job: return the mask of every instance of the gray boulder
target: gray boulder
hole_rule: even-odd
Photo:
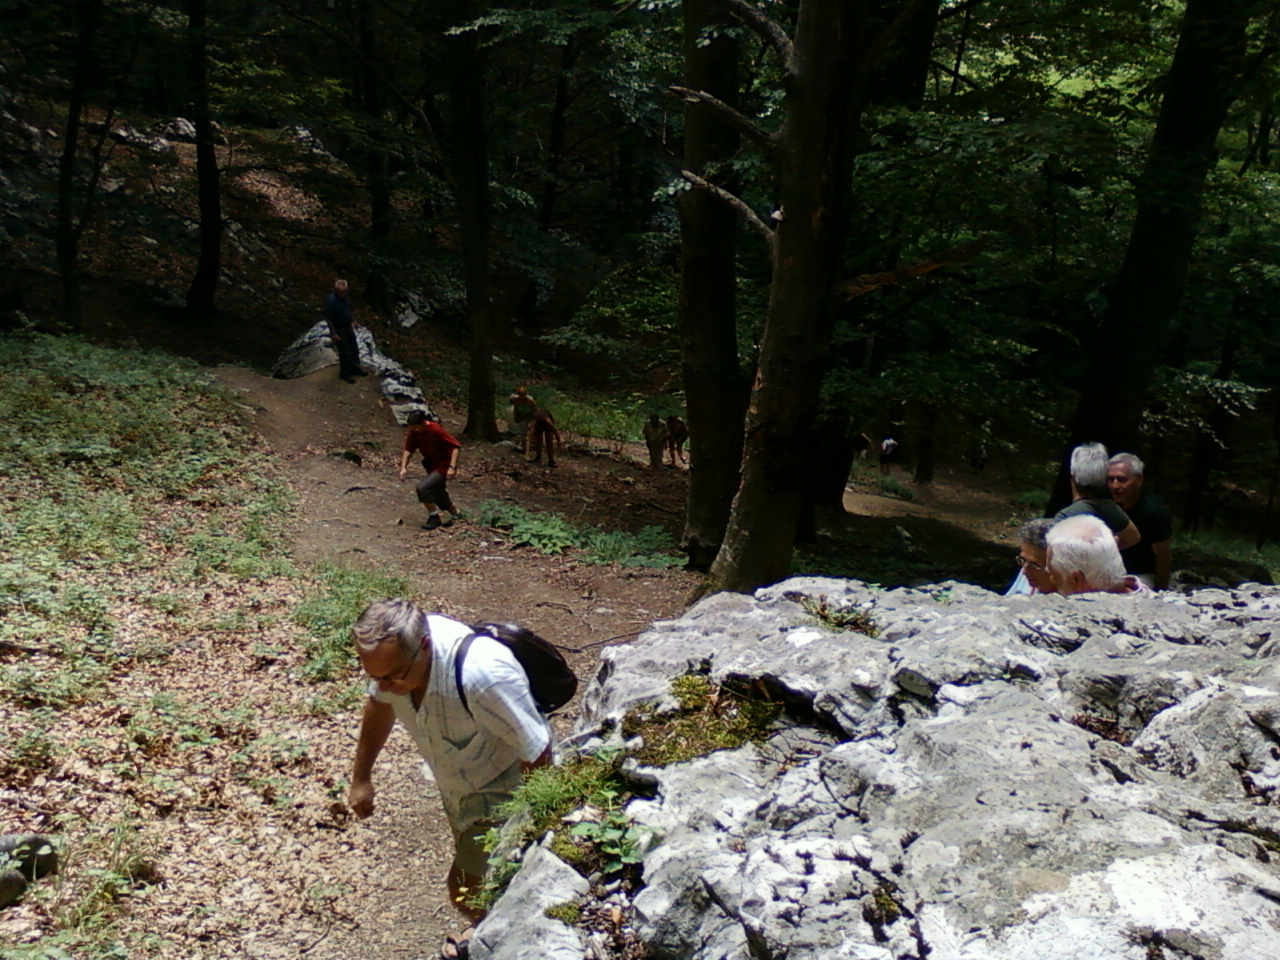
[[[637,642],[605,649],[569,748],[589,751],[608,741],[618,720],[639,709],[676,710],[671,680],[694,672],[717,684],[746,682],[787,707],[766,740],[660,768],[624,763],[637,785],[626,812],[655,839],[644,854],[642,882],[627,895],[626,921],[652,960],[879,958],[898,960],[1191,960],[1280,960],[1280,658],[1271,636],[1280,608],[1280,589],[1261,586],[1152,596],[1003,597],[955,584],[885,591],[852,581],[798,577],[748,596],[721,594],[706,598],[678,620],[656,623]],[[583,928],[553,941],[511,919],[542,914],[542,900],[566,895],[573,878],[550,866],[555,856],[540,847],[476,933],[497,958],[521,943],[524,957],[618,958]],[[834,629],[835,618],[814,616],[819,599],[828,611],[858,608],[875,624],[870,634]],[[601,885],[575,895],[589,914]]]
[[[430,414],[430,408],[412,374],[404,367],[381,352],[371,331],[366,327],[357,325],[355,329],[360,361],[365,370],[377,376],[381,390],[398,423],[403,424],[408,414],[415,409]],[[277,378],[290,379],[307,376],[320,370],[338,365],[337,353],[331,342],[327,323],[321,320],[292,342],[279,357],[272,369],[272,375]]]

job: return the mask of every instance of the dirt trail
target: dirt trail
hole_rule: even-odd
[[[366,564],[384,574],[406,578],[412,597],[425,607],[467,619],[517,619],[558,642],[575,647],[638,632],[654,621],[679,615],[694,579],[682,571],[621,570],[513,548],[499,536],[465,521],[429,533],[418,528],[425,516],[414,495],[413,482],[422,472],[416,463],[403,484],[396,477],[402,433],[383,404],[373,376],[349,386],[330,369],[293,381],[269,379],[242,367],[221,367],[216,374],[255,411],[259,431],[280,460],[301,501],[293,533],[294,557],[306,563]],[[376,770],[380,810],[368,821],[347,823],[333,840],[349,873],[328,917],[299,916],[243,945],[247,957],[383,960],[436,957],[443,937],[461,926],[445,899],[443,881],[453,846],[433,788],[425,782],[407,737],[395,734]],[[451,492],[463,513],[485,500],[509,498],[526,507],[562,513],[577,522],[637,528],[651,523],[676,526],[685,492],[684,471],[651,471],[627,455],[569,452],[554,471],[524,462],[515,450],[500,445],[466,444]],[[584,683],[595,669],[597,649],[569,656]],[[446,427],[457,434],[464,424],[454,410],[438,408]],[[573,711],[556,720],[559,734],[569,731]],[[358,715],[349,716],[353,747]]]

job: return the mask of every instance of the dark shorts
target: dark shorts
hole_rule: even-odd
[[[420,502],[426,504],[433,504],[450,513],[456,512],[452,501],[447,489],[447,475],[439,471],[434,471],[418,482],[416,489],[417,496]]]

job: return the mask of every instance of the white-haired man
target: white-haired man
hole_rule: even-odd
[[[537,710],[525,672],[508,647],[484,634],[474,638],[463,660],[461,697],[456,680],[456,653],[463,640],[473,632],[469,626],[446,617],[427,614],[407,600],[389,599],[370,604],[355,622],[353,632],[361,665],[370,679],[357,745],[348,803],[358,817],[368,817],[374,810],[373,766],[397,720],[411,736],[437,785],[455,840],[455,857],[447,878],[451,902],[474,923],[484,915],[466,902],[482,882],[487,860],[481,838],[495,822],[495,809],[510,797],[526,772],[551,760],[551,734],[546,720]],[[441,956],[465,957],[470,930],[446,939]]]
[[[1059,511],[1053,519],[1060,521],[1076,515],[1092,515],[1101,520],[1112,532],[1120,549],[1129,549],[1141,540],[1139,529],[1111,497],[1108,485],[1108,452],[1101,443],[1089,443],[1076,446],[1071,453],[1069,468],[1073,502]]]
[[[1119,453],[1109,458],[1107,480],[1112,498],[1129,516],[1141,533],[1141,542],[1120,552],[1127,572],[1136,576],[1149,586],[1159,590],[1167,589],[1171,580],[1172,561],[1171,540],[1173,529],[1172,513],[1158,496],[1144,488],[1144,465],[1141,459],[1130,453]]]
[[[1123,594],[1149,592],[1149,588],[1135,577],[1126,574],[1115,537],[1104,522],[1092,515],[1076,515],[1060,521],[1051,528],[1046,536],[1048,571],[1059,593],[1066,595],[1089,592],[1105,592]]]

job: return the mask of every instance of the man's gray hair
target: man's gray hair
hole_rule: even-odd
[[[1028,544],[1038,549],[1042,550],[1046,548],[1046,536],[1049,530],[1056,524],[1052,518],[1041,517],[1030,520],[1021,527],[1018,534],[1019,543]]]
[[[386,642],[397,642],[403,651],[412,655],[416,654],[426,631],[425,615],[414,603],[401,599],[385,599],[370,604],[359,616],[352,628],[357,646],[361,650],[370,651]]]
[[[1110,458],[1109,465],[1117,465],[1122,464],[1127,467],[1129,475],[1140,477],[1144,475],[1144,464],[1142,460],[1134,454],[1126,452],[1122,452],[1116,454]]]
[[[1125,568],[1113,534],[1103,521],[1092,515],[1075,515],[1058,522],[1048,532],[1046,540],[1050,553],[1048,562],[1052,572],[1061,575],[1069,575],[1075,572],[1081,573],[1090,590],[1109,591],[1122,585],[1125,575]]]
[[[1109,497],[1107,481],[1108,453],[1106,447],[1099,443],[1087,443],[1073,448],[1070,459],[1070,477],[1078,492],[1085,497]]]

